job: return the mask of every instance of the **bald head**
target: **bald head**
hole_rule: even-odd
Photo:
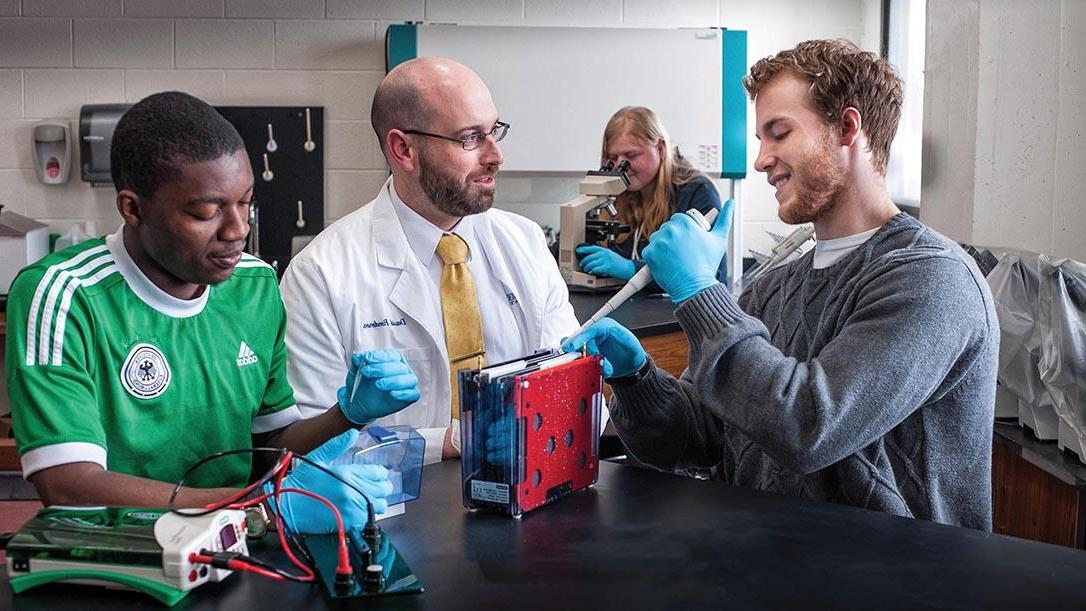
[[[391,129],[450,130],[457,131],[461,126],[449,124],[450,117],[460,107],[483,100],[492,105],[489,91],[478,75],[465,66],[450,59],[437,57],[421,57],[400,64],[387,74],[376,90],[371,107],[371,123],[384,151],[386,144],[386,137]]]

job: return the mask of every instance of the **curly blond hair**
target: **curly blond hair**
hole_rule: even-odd
[[[838,127],[845,109],[851,107],[859,111],[862,121],[862,129],[867,136],[874,168],[884,176],[891,146],[900,119],[903,97],[902,82],[889,62],[873,53],[864,51],[848,40],[809,40],[798,44],[794,48],[760,60],[750,69],[750,73],[743,81],[752,101],[776,76],[787,71],[810,83],[809,94],[811,107],[823,117],[829,126]]]

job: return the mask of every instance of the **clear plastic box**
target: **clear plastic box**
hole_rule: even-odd
[[[375,464],[385,466],[389,471],[389,476],[394,491],[386,498],[390,506],[417,499],[420,493],[425,445],[425,440],[415,429],[407,425],[381,426],[371,424],[362,429],[355,445],[334,460],[332,464]]]

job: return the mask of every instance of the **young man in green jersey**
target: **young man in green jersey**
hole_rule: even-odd
[[[357,426],[399,410],[418,400],[417,379],[401,355],[390,350],[355,355],[338,403],[316,418],[302,419],[286,378],[285,313],[272,268],[244,252],[254,177],[238,132],[206,103],[181,92],[165,92],[143,99],[122,117],[113,136],[111,162],[122,226],[115,234],[76,245],[24,269],[13,283],[8,304],[7,363],[14,425],[25,476],[35,485],[45,503],[165,506],[175,481],[197,460],[219,451],[256,446],[287,447],[327,465],[353,443]],[[176,500],[180,506],[201,506],[223,499],[248,481],[253,461],[249,453],[220,458],[194,473]],[[349,524],[364,521],[366,500],[349,487],[305,465],[288,474],[286,485],[311,490],[335,502]],[[331,531],[336,526],[330,512],[315,500],[288,494],[279,505],[292,528],[305,532]],[[364,491],[380,513],[392,486],[381,466],[334,466]]]

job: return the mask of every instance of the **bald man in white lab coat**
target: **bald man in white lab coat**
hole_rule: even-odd
[[[421,400],[402,411],[377,421],[381,424],[405,424],[417,427],[426,439],[426,463],[459,456],[459,425],[451,384],[451,369],[518,358],[557,344],[578,327],[566,288],[540,228],[530,220],[492,207],[496,174],[503,160],[498,144],[510,127],[501,121],[487,86],[469,68],[444,58],[418,58],[394,68],[381,83],[373,100],[372,122],[392,174],[374,200],[328,227],[292,261],[280,286],[287,310],[288,376],[303,414],[319,414],[336,402],[336,389],[342,384],[352,352],[391,347],[403,353],[418,377]],[[438,246],[451,241],[465,249],[478,312],[466,304],[451,305],[441,276],[451,273]],[[447,340],[454,343],[472,326],[481,326],[483,354],[455,355],[451,365]]]

